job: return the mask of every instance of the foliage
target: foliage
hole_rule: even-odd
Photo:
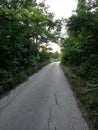
[[[51,52],[50,54],[51,58],[50,61],[53,62],[58,62],[60,59],[60,55],[58,51],[54,52]]]
[[[97,98],[98,92],[98,52],[98,10],[98,1],[96,0],[92,2],[91,0],[87,1],[82,0],[78,0],[78,6],[76,12],[76,14],[70,17],[67,21],[67,27],[68,37],[64,39],[63,43],[62,44],[62,49],[61,60],[63,64],[65,64],[70,67],[72,72],[83,79],[84,80],[86,80],[91,87],[90,88],[88,87],[84,89],[88,89],[87,90],[86,94],[83,90],[81,98],[83,96],[85,104],[88,106],[88,110],[90,110],[93,120],[94,123],[96,127],[97,130],[98,128],[98,123],[97,125],[98,119],[98,105],[97,107],[98,102]],[[80,94],[81,96],[81,93]]]
[[[59,52],[57,51],[52,53],[51,52],[51,57],[55,59],[58,59],[59,57]]]
[[[48,12],[45,4],[40,2],[41,3],[37,3],[36,0],[1,0],[0,3],[0,93],[2,93],[7,90],[14,87],[18,82],[23,80],[26,79],[28,73],[30,73],[35,71],[40,68],[40,65],[46,62],[48,62],[50,57],[48,49],[42,48],[41,47],[44,42],[45,43],[49,42],[49,40],[56,40],[57,38],[57,29],[53,32],[54,28],[58,28],[59,25],[56,25],[56,23],[53,19],[54,16],[53,13]],[[41,48],[41,52],[40,49],[40,47]]]

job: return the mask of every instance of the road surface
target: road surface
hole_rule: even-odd
[[[88,130],[88,127],[81,114],[71,90],[66,78],[65,77],[61,69],[59,62],[55,62],[57,63],[52,63],[43,68],[43,69],[29,78],[29,80],[22,84],[14,90],[7,96],[0,100],[0,130]]]

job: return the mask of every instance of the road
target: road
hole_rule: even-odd
[[[9,93],[7,97],[6,95],[3,99],[0,100],[0,130],[88,130],[88,127],[86,123],[82,117],[81,113],[78,107],[75,99],[69,85],[67,80],[62,70],[61,69],[59,62],[55,62],[48,65],[32,76],[26,82],[22,84],[14,90]]]

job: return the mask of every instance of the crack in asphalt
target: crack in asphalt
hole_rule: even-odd
[[[4,104],[6,105],[3,105],[0,103],[1,108],[0,106],[0,112],[10,104],[22,91],[24,87],[25,87],[30,83],[28,82],[29,80],[25,83],[27,84],[24,84],[22,88],[20,88],[19,92],[14,94],[15,95],[10,98],[10,96],[9,95],[5,96],[9,98],[9,100]],[[14,89],[13,91],[15,91]],[[0,100],[2,100],[1,98]]]
[[[57,130],[56,125],[54,130]]]
[[[50,130],[50,125],[52,121],[53,123],[53,114],[52,113],[56,106],[58,106],[58,101],[56,93],[54,95],[55,103],[52,109],[50,110],[49,115],[48,126],[48,130]],[[57,127],[55,125],[54,130],[57,130]]]
[[[0,112],[0,130],[28,130],[26,129],[33,130],[83,130],[89,130],[89,129],[85,121],[82,117],[82,115],[78,107],[73,94],[69,85],[66,78],[65,78],[63,73],[58,63],[53,63],[55,64],[49,65],[39,73],[38,74],[34,76],[34,75],[29,78],[29,81],[20,85],[6,97],[2,98],[2,100],[0,100],[0,108],[2,108]],[[4,106],[5,109],[3,109]]]
[[[48,130],[50,130],[50,124],[53,120],[52,113],[53,108],[52,108],[49,113],[49,117],[48,124]]]
[[[55,94],[55,102],[58,107],[58,101],[56,93]]]

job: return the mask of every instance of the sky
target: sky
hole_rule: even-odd
[[[72,15],[72,11],[76,9],[77,5],[77,0],[46,0],[46,4],[50,6],[49,10],[55,14],[55,19],[58,19],[62,17],[67,18],[71,16]]]
[[[49,7],[49,11],[54,13],[55,15],[54,19],[55,17],[55,19],[59,19],[63,17],[65,18],[69,18],[72,14],[74,9],[75,10],[76,10],[77,4],[77,0],[37,0],[40,1],[45,1],[45,2]],[[50,45],[52,48],[54,53],[55,52],[57,51],[60,52],[60,47],[56,44],[51,42],[50,44],[52,45]]]
[[[55,43],[51,42],[47,43],[50,45],[47,47],[51,47],[52,49],[51,53],[52,52],[56,52],[56,51],[60,53],[61,49],[60,46],[59,46]]]

